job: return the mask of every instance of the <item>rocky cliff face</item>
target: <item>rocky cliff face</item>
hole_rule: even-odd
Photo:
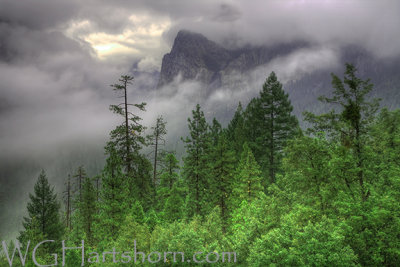
[[[220,70],[226,67],[231,58],[230,51],[225,49],[201,35],[185,31],[180,31],[175,39],[171,52],[165,55],[163,58],[159,82],[158,86],[164,85],[170,82],[179,74],[181,74],[183,80],[192,79],[199,80],[208,84],[212,82],[215,78],[216,73]]]
[[[221,86],[224,80],[223,77],[235,72],[244,73],[268,62],[274,57],[285,55],[305,45],[304,43],[289,44],[285,44],[274,47],[246,47],[235,50],[229,50],[199,34],[187,31],[180,31],[177,35],[170,53],[164,55],[158,85],[160,87],[171,82],[176,76],[181,75],[182,80],[196,80],[204,83],[210,88],[215,88]]]

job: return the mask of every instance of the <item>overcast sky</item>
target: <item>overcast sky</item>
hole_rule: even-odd
[[[106,108],[113,96],[108,87],[121,74],[128,72],[135,63],[137,70],[149,72],[160,69],[162,56],[169,51],[177,31],[183,28],[202,33],[211,39],[228,46],[240,46],[246,44],[272,44],[284,41],[303,40],[331,48],[351,43],[360,44],[379,57],[389,57],[400,53],[399,27],[400,23],[400,1],[302,0],[267,1],[263,0],[243,1],[227,1],[205,0],[200,1],[112,0],[0,0],[0,124],[1,130],[0,141],[1,147],[13,151],[20,146],[29,148],[32,143],[41,145],[43,136],[50,132],[58,133],[47,137],[45,142],[50,144],[75,134],[102,134],[113,119]],[[134,97],[140,101],[140,94]]]
[[[299,40],[305,40],[318,47],[315,59],[322,65],[335,64],[334,50],[348,44],[359,44],[381,59],[400,55],[400,1],[336,0],[270,0],[235,1],[203,0],[199,1],[172,0],[0,0],[0,165],[7,159],[42,156],[50,149],[78,141],[105,141],[109,131],[119,120],[108,111],[108,105],[116,101],[116,96],[110,89],[109,85],[117,81],[118,77],[133,70],[146,73],[132,87],[130,95],[131,102],[149,101],[147,114],[143,114],[148,125],[159,113],[167,117],[171,131],[179,124],[184,124],[197,99],[201,97],[201,88],[195,83],[178,84],[160,89],[164,93],[156,92],[146,93],[140,84],[157,84],[152,72],[160,70],[162,56],[169,51],[176,33],[181,29],[192,30],[228,47],[239,47],[245,45],[268,45]],[[316,66],[311,55],[305,65],[298,66],[298,59],[313,53],[305,51],[283,59],[288,77],[303,67],[312,68]],[[211,107],[220,101],[225,101],[229,92],[219,91],[212,95],[205,105]]]

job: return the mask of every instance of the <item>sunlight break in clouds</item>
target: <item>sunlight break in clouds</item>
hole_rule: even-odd
[[[116,33],[111,33],[98,31],[91,23],[90,21],[86,20],[71,23],[65,33],[75,39],[84,41],[90,44],[96,53],[97,57],[102,60],[106,60],[118,56],[123,56],[139,58],[152,54],[156,59],[156,63],[161,63],[161,56],[169,49],[162,42],[162,34],[170,27],[171,23],[168,18],[155,18],[148,15],[140,15],[134,14],[129,17],[129,22],[125,27],[122,32]]]

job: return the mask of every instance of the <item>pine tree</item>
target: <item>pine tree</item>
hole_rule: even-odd
[[[39,233],[41,237],[43,237],[49,240],[55,240],[55,243],[47,243],[49,248],[57,246],[57,241],[61,240],[64,232],[64,228],[60,218],[60,205],[57,200],[57,196],[54,192],[54,188],[51,188],[49,184],[44,171],[42,170],[34,187],[34,194],[29,194],[30,201],[27,205],[28,217],[24,217],[24,221],[23,224],[24,230],[20,233],[19,240],[24,243],[28,241],[28,233]]]
[[[66,225],[67,229],[72,230],[72,225],[71,221],[72,213],[72,197],[73,193],[72,188],[70,175],[68,175],[68,178],[66,184],[65,183],[66,188],[64,192],[64,197],[66,212]]]
[[[256,97],[256,98],[251,99],[246,108],[243,114],[244,116],[244,128],[245,142],[247,142],[255,157],[258,162],[259,162],[266,150],[261,148],[259,142],[259,137],[265,135],[263,131],[263,122],[262,118],[261,109],[260,99]]]
[[[235,182],[233,190],[233,200],[236,204],[237,208],[243,200],[250,202],[258,197],[260,193],[264,191],[262,184],[262,174],[259,166],[255,159],[253,154],[246,142],[241,150],[243,150],[239,164],[236,170],[236,175]]]
[[[122,92],[123,102],[117,105],[110,105],[110,110],[124,118],[124,122],[116,127],[110,134],[110,140],[107,144],[106,151],[110,156],[113,150],[121,156],[128,187],[129,197],[131,200],[135,199],[139,199],[144,205],[148,206],[150,202],[152,202],[154,193],[151,174],[152,168],[151,164],[147,158],[141,154],[141,150],[146,144],[146,139],[143,135],[145,128],[140,122],[141,118],[130,111],[129,107],[135,107],[141,111],[145,111],[146,103],[136,104],[130,104],[128,101],[128,86],[132,83],[133,77],[124,74],[119,80],[119,84],[110,85],[116,92]]]
[[[232,119],[229,123],[227,127],[227,138],[235,152],[236,158],[238,160],[240,160],[240,156],[242,152],[243,146],[244,143],[246,139],[245,132],[245,121],[243,108],[241,102],[239,102],[237,109]]]
[[[320,131],[325,131],[330,137],[339,142],[344,146],[351,149],[355,158],[358,171],[357,176],[361,194],[361,198],[364,202],[368,197],[370,193],[364,184],[366,183],[365,170],[365,164],[364,160],[366,157],[364,149],[377,111],[379,107],[379,99],[374,99],[368,102],[366,98],[373,88],[373,84],[371,84],[369,79],[363,80],[356,76],[357,69],[352,64],[346,64],[346,70],[344,76],[343,81],[337,76],[332,74],[333,97],[330,98],[323,96],[319,98],[321,102],[338,106],[340,111],[333,110],[327,114],[317,115],[305,111],[305,119],[313,124],[313,128],[308,129],[309,133],[317,134]]]
[[[125,219],[128,208],[128,184],[125,175],[122,170],[123,166],[123,162],[115,149],[110,151],[110,155],[107,160],[102,175],[102,185],[100,195],[99,212],[96,219],[96,236],[97,241],[106,243],[111,240],[115,240],[118,236],[118,232]]]
[[[123,116],[124,120],[124,123],[116,127],[111,133],[111,138],[110,145],[118,151],[124,161],[125,171],[130,175],[133,168],[135,158],[143,145],[145,145],[145,139],[142,135],[144,128],[140,123],[141,118],[137,115],[128,110],[132,106],[137,108],[141,111],[145,111],[146,103],[136,104],[130,104],[128,101],[128,85],[132,84],[133,77],[124,74],[119,80],[120,83],[111,85],[114,91],[122,92],[124,101],[117,105],[110,105],[110,110],[119,115]]]
[[[136,165],[135,175],[132,179],[128,179],[129,189],[129,198],[131,202],[135,200],[140,201],[143,207],[146,211],[153,205],[156,199],[154,195],[155,193],[155,189],[152,182],[152,174],[153,176],[152,170],[153,170],[151,162],[144,155],[140,154],[136,159]]]
[[[225,132],[219,136],[217,146],[213,149],[212,160],[212,175],[210,178],[209,182],[212,196],[215,204],[219,206],[221,214],[220,215],[222,222],[222,231],[225,232],[230,209],[228,201],[232,190],[232,186],[234,177],[235,167],[235,161],[236,161],[234,153],[230,148],[227,141]]]
[[[135,201],[130,209],[130,214],[129,214],[132,219],[136,222],[140,224],[143,224],[145,220],[145,216],[142,205],[141,204],[139,201]]]
[[[160,177],[161,177],[161,181],[160,184],[162,187],[166,187],[170,189],[171,190],[174,183],[178,180],[179,176],[177,171],[180,169],[179,162],[176,158],[174,153],[171,152],[165,155],[163,162],[164,168],[162,169]]]
[[[86,239],[90,245],[93,240],[93,232],[94,216],[96,213],[96,192],[91,179],[87,177],[83,180],[82,193],[82,200],[78,203],[79,217],[80,224],[85,234]]]
[[[73,177],[74,178],[73,183],[75,186],[75,190],[72,191],[71,200],[72,208],[70,216],[71,223],[71,230],[72,228],[71,237],[73,241],[79,242],[83,239],[85,233],[83,224],[85,215],[82,209],[83,201],[83,186],[85,182],[88,178],[85,170],[83,166],[79,166],[76,173]]]
[[[210,142],[211,142],[209,126],[206,121],[203,111],[202,112],[198,103],[196,109],[192,111],[192,119],[188,119],[190,135],[184,139],[187,156],[184,159],[184,177],[188,188],[187,205],[188,216],[195,214],[204,215],[208,208],[209,184],[208,186],[209,168],[209,162],[207,158],[209,155]]]
[[[400,158],[400,110],[389,111],[387,108],[383,108],[377,119],[377,121],[374,125],[372,129],[373,144],[372,145],[377,153],[381,155],[380,160],[385,159],[388,163],[399,162]]]
[[[154,147],[153,156],[154,154],[153,165],[153,183],[154,189],[156,186],[158,181],[157,180],[157,170],[158,164],[161,156],[160,154],[164,151],[160,148],[165,145],[165,140],[164,138],[167,133],[166,128],[166,123],[163,118],[162,116],[158,116],[156,121],[156,125],[150,129],[154,130],[153,131],[151,136],[149,136],[150,140],[150,144]]]
[[[171,188],[170,194],[165,203],[164,210],[164,215],[167,221],[172,222],[181,219],[183,216],[183,210],[184,202],[181,196],[181,194],[177,186],[178,185],[173,185],[172,190]]]
[[[83,166],[79,166],[76,173],[73,177],[75,178],[76,182],[76,183],[79,199],[77,200],[81,201],[82,199],[82,186],[84,182],[84,181],[87,177],[86,171],[85,170]]]
[[[212,124],[210,128],[211,141],[213,146],[216,146],[218,144],[220,135],[221,135],[222,131],[222,127],[221,125],[216,118],[213,118]]]
[[[264,172],[269,178],[270,183],[275,183],[276,175],[281,169],[281,164],[282,152],[287,141],[300,133],[300,130],[297,119],[292,113],[293,108],[290,101],[287,93],[282,89],[282,85],[273,71],[266,80],[260,93],[260,97],[249,104],[249,109],[247,113],[248,127],[247,131],[250,131],[249,138],[249,144]]]
[[[174,153],[170,152],[165,155],[162,163],[163,167],[160,173],[160,184],[157,190],[157,202],[156,209],[160,211],[164,208],[165,202],[170,195],[173,185],[178,181],[179,177],[178,171],[180,167],[179,162],[175,157]]]
[[[267,135],[260,140],[263,148],[267,148],[268,152],[267,157],[269,172],[269,176],[271,183],[275,182],[275,177],[278,170],[279,170],[281,157],[280,152],[282,152],[287,140],[295,136],[299,130],[298,122],[295,116],[291,114],[293,109],[287,94],[282,88],[282,84],[278,81],[274,72],[272,72],[264,84],[263,89],[260,94],[260,102],[263,113],[263,117],[265,129],[267,131]]]

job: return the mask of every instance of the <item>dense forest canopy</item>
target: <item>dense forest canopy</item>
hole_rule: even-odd
[[[161,257],[156,266],[179,266],[206,265],[213,261],[216,266],[229,264],[223,252],[233,252],[229,260],[241,266],[398,266],[400,262],[400,112],[379,107],[379,100],[369,98],[373,86],[370,81],[359,79],[355,66],[347,64],[343,78],[332,74],[332,94],[318,99],[332,106],[332,110],[324,115],[305,112],[304,116],[311,128],[304,131],[300,127],[288,96],[274,71],[267,77],[258,97],[252,99],[245,108],[239,102],[236,112],[226,129],[215,119],[208,123],[199,104],[188,119],[189,135],[182,138],[185,148],[183,162],[179,161],[175,152],[165,150],[166,122],[160,114],[153,126],[151,135],[146,137],[137,110],[145,110],[146,103],[132,104],[126,95],[133,77],[125,75],[112,88],[122,95],[123,102],[119,105],[112,105],[109,109],[121,116],[123,123],[110,132],[110,139],[105,148],[107,160],[102,172],[93,177],[88,177],[82,165],[65,183],[64,196],[57,196],[47,180],[45,170],[40,174],[27,205],[28,213],[17,242],[3,243],[3,248],[8,248],[9,253],[1,253],[0,266],[8,266],[12,260],[16,267],[21,262],[17,252],[11,260],[12,251],[20,242],[21,252],[30,243],[25,266],[54,263],[53,253],[58,253],[60,265],[62,239],[69,248],[85,245],[85,265],[99,266],[124,265],[138,261],[150,265],[157,261],[157,252],[185,252]],[[82,257],[79,249],[66,251],[66,266],[80,266]],[[33,258],[33,246],[44,240],[55,240],[40,246]],[[143,254],[113,254],[109,251],[132,251],[136,250]],[[197,259],[203,263],[194,263],[192,259],[198,251]],[[150,148],[151,154],[142,152],[145,147]]]

